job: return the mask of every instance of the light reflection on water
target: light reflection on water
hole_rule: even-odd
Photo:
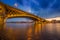
[[[55,23],[43,24],[39,25],[43,28],[41,28],[41,33],[40,31],[39,33],[40,29],[39,27],[34,27],[34,23],[6,23],[4,26],[4,39],[7,40],[60,40],[60,23]],[[39,30],[38,31],[38,32],[35,31]],[[38,28],[37,30],[35,29]],[[36,34],[38,35],[35,35]]]
[[[44,35],[42,35],[44,39],[42,40],[46,39],[44,40],[60,40],[60,23],[48,23],[50,24],[46,24],[44,28],[43,33],[42,34]]]

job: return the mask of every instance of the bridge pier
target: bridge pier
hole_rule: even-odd
[[[4,23],[4,17],[2,16],[0,16],[0,23]]]
[[[4,20],[3,16],[0,16],[0,30],[3,28],[4,24]]]
[[[37,40],[41,37],[37,37],[40,36],[41,36],[41,29],[42,31],[41,22],[39,21],[35,21],[35,27],[34,25],[35,29],[35,36]]]

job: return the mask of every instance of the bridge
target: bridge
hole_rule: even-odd
[[[35,23],[35,26],[39,26],[42,22],[43,23],[44,20],[46,23],[45,19],[39,17],[30,13],[22,11],[22,10],[15,8],[12,7],[7,5],[0,2],[0,23],[5,23],[8,18],[16,18],[17,17],[22,18],[20,17],[24,18],[28,18],[32,19]]]
[[[5,24],[7,19],[14,18],[19,18],[17,17],[22,18],[29,18],[33,20],[34,21],[34,25],[36,36],[39,31],[40,33],[42,28],[41,25],[42,23],[47,22],[46,20],[37,16],[27,12],[25,12],[19,9],[11,7],[11,6],[4,4],[0,2],[0,25],[2,25],[0,28],[1,30],[6,27],[5,26],[4,24]],[[39,29],[38,30],[38,28],[39,28]]]

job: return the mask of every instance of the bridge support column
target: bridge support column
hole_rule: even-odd
[[[3,16],[0,15],[0,38],[3,39],[3,32],[4,20]]]
[[[41,36],[41,28],[42,30],[41,22],[39,21],[35,21],[35,36],[37,40],[39,39],[39,36]]]
[[[0,16],[0,23],[4,23],[4,17],[2,16]]]
[[[4,24],[4,20],[3,16],[0,16],[0,30],[3,28]]]

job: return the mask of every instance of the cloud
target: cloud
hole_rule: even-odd
[[[8,1],[4,0],[5,1],[2,0],[5,4],[6,3],[14,7],[15,5],[17,8],[28,12],[34,13],[33,14],[38,16],[41,17],[46,18],[58,16],[60,15],[60,0],[12,0],[14,1],[10,0],[6,0]],[[10,4],[10,2],[11,2],[11,3]],[[18,3],[18,4],[17,5],[17,3]],[[13,5],[14,5],[14,6],[13,6]]]
[[[39,2],[36,0],[30,0],[37,5],[39,5]]]
[[[18,4],[16,3],[13,5],[16,7],[18,7]]]

